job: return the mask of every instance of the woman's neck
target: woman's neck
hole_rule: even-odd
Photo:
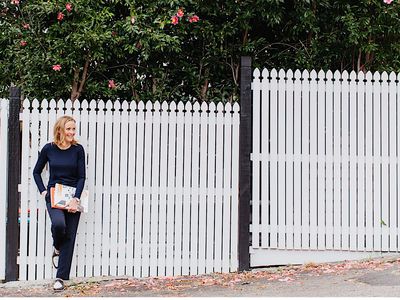
[[[71,145],[71,143],[65,142],[61,143],[58,145],[59,148],[64,150],[69,148]]]

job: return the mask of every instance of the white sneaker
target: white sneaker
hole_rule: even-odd
[[[53,286],[53,290],[56,291],[60,291],[64,290],[65,286],[64,287],[64,283],[62,279],[57,278],[54,283]]]

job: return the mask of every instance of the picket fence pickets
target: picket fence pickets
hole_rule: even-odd
[[[385,252],[399,252],[399,197],[400,175],[398,171],[400,127],[400,112],[398,76],[394,73],[369,73],[319,71],[263,70],[254,69],[252,86],[253,96],[253,173],[251,266],[337,260],[366,257]]]
[[[156,102],[84,101],[42,100],[33,99],[24,101],[21,115],[22,129],[21,212],[20,235],[19,280],[54,278],[55,272],[51,264],[52,243],[49,219],[46,212],[45,201],[39,194],[32,177],[32,171],[41,148],[52,139],[52,128],[57,118],[63,114],[72,115],[77,121],[78,139],[86,151],[87,176],[86,187],[90,193],[89,212],[81,215],[71,273],[72,277],[111,275],[116,276],[128,275],[137,277],[178,275],[236,271],[238,267],[237,254],[239,105],[233,104]],[[48,179],[48,169],[41,174],[45,183]]]
[[[7,179],[8,143],[8,115],[9,101],[5,99],[0,99],[0,192],[0,258],[0,280],[5,280],[5,268],[6,262],[5,258],[6,250],[6,230],[7,208]]]

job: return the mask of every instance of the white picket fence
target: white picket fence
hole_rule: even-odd
[[[81,216],[71,275],[72,277],[109,275],[126,275],[138,277],[229,272],[237,270],[238,262],[237,256],[239,105],[174,103],[139,103],[91,101],[75,102],[75,109],[71,101],[32,101],[24,100],[21,117],[23,126],[22,149],[21,210],[19,272],[20,280],[51,278],[55,275],[51,264],[52,244],[49,219],[46,213],[45,202],[40,196],[32,177],[32,171],[40,150],[52,138],[52,127],[57,117],[66,114],[76,118],[79,132],[79,140],[85,148],[87,156],[87,187],[90,192],[90,212]],[[47,171],[41,175],[47,183]]]
[[[8,113],[9,101],[5,99],[0,99],[0,192],[0,257],[0,280],[5,280],[5,266],[6,262],[5,258],[6,250],[6,225],[7,203],[7,178],[8,174],[7,170],[8,152]]]
[[[398,76],[393,73],[352,73],[304,71],[263,70],[261,75],[258,69],[254,70],[253,92],[253,173],[252,220],[251,231],[252,235],[251,266],[338,260],[367,257],[383,253],[399,251],[400,207],[399,197],[400,177],[398,166],[400,145],[400,112]]]

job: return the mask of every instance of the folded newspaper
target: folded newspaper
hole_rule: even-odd
[[[64,209],[68,209],[68,205],[72,198],[74,198],[76,188],[74,187],[64,185],[56,183],[55,187],[51,189],[51,204],[52,208]],[[88,198],[89,194],[88,190],[83,190],[80,199],[80,203],[78,206],[78,211],[83,212],[88,212]]]

